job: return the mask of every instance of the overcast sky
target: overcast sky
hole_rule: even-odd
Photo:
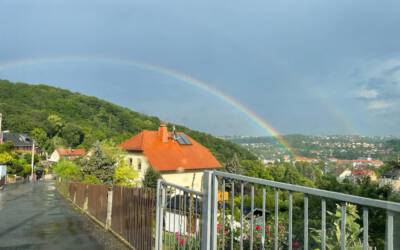
[[[53,0],[0,0],[0,78],[31,83],[45,83],[96,96],[147,114],[156,115],[165,120],[182,124],[218,135],[269,135],[244,113],[212,94],[168,76],[142,68],[91,59],[85,60],[61,60],[66,57],[108,58],[128,60],[150,64],[174,70],[203,81],[245,105],[282,133],[331,134],[400,135],[400,1],[302,1],[240,0],[236,1],[206,0],[201,1],[183,0],[115,0],[111,1]],[[17,60],[36,60],[43,58],[60,58],[56,60],[4,67],[4,63]]]

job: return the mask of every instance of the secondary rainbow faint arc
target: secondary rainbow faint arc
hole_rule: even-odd
[[[261,128],[265,130],[268,134],[273,136],[283,146],[293,154],[297,155],[296,151],[283,137],[274,127],[256,113],[233,97],[221,91],[204,81],[185,74],[176,70],[170,69],[163,66],[156,65],[133,60],[123,59],[111,57],[95,56],[90,55],[84,56],[80,55],[78,56],[63,56],[39,58],[31,58],[0,62],[0,70],[2,69],[30,65],[52,63],[60,63],[70,61],[87,61],[101,63],[118,64],[126,66],[130,66],[154,72],[171,77],[200,89],[212,95],[233,106],[247,116]]]

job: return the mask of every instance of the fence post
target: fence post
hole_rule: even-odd
[[[206,250],[210,249],[211,245],[211,213],[212,191],[212,172],[210,171],[205,171],[203,175],[202,192],[203,192],[202,211],[202,233],[201,248],[202,250]]]
[[[85,194],[85,198],[83,206],[83,210],[86,211],[88,210],[88,203],[89,189],[89,185],[85,185],[85,192],[84,192]]]
[[[113,189],[111,185],[108,190],[107,197],[107,210],[106,225],[106,230],[109,230],[111,227],[112,211],[113,193]]]

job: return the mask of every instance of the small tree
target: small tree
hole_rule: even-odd
[[[161,174],[153,169],[152,167],[148,167],[145,174],[143,182],[143,186],[145,187],[152,188],[156,188],[157,186],[157,180],[161,178]]]
[[[137,186],[137,182],[139,175],[138,171],[135,170],[131,167],[126,164],[124,160],[121,160],[115,170],[114,180],[114,184],[119,185],[126,186],[130,186],[132,187]]]
[[[81,170],[76,164],[70,161],[62,160],[56,164],[53,168],[53,171],[60,177],[64,179],[64,178],[70,180],[80,180],[82,175]]]
[[[115,166],[117,162],[111,157],[104,152],[100,143],[96,142],[93,147],[93,151],[92,156],[88,159],[84,159],[82,162],[82,168],[84,175],[90,175],[94,176],[99,179],[103,182],[108,184],[112,184],[114,175]]]
[[[239,159],[236,153],[233,156],[233,158],[227,161],[225,165],[225,168],[227,172],[235,174],[240,174],[241,170],[241,167]]]
[[[47,135],[46,131],[45,131],[41,128],[34,128],[31,132],[30,134],[31,136],[39,146],[43,149],[44,149],[48,150],[50,146],[50,140]]]

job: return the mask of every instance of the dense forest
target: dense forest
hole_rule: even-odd
[[[21,83],[13,83],[6,80],[0,80],[0,113],[3,113],[3,128],[15,132],[22,132],[30,134],[47,152],[51,152],[54,148],[60,146],[89,148],[96,140],[112,140],[117,143],[145,129],[156,130],[161,122],[159,118],[142,114],[120,106],[92,97],[62,89],[44,85],[32,85]],[[177,131],[183,131],[210,149],[222,163],[236,155],[241,159],[256,159],[253,155],[246,150],[231,142],[220,139],[208,134],[191,130],[185,127],[176,125]],[[170,130],[174,124],[169,124]]]

